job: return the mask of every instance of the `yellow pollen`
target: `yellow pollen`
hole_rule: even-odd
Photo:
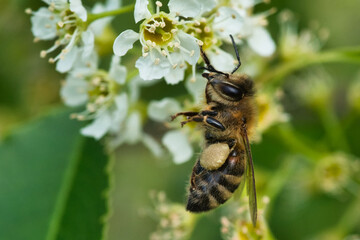
[[[198,33],[202,33],[202,30],[200,28],[196,28],[195,31]]]

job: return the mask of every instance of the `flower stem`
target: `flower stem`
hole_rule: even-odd
[[[272,69],[268,71],[264,71],[264,73],[258,77],[257,82],[262,83],[271,81],[280,84],[281,80],[286,76],[297,70],[313,64],[324,63],[339,62],[360,63],[360,46],[350,48],[344,48],[332,50],[316,53],[299,56]]]
[[[328,106],[324,106],[317,108],[317,111],[321,120],[322,121],[327,135],[330,141],[332,146],[337,149],[349,152],[350,149],[346,138],[342,128],[336,115],[331,105],[326,105]]]
[[[325,155],[325,153],[322,153],[316,150],[315,150],[307,144],[304,142],[309,142],[302,140],[304,136],[301,136],[297,133],[294,131],[293,127],[289,124],[281,124],[283,125],[278,127],[279,131],[277,131],[277,136],[281,138],[285,144],[289,146],[293,151],[300,153],[308,157],[309,160],[315,161]]]
[[[113,10],[100,13],[94,14],[90,14],[88,15],[88,19],[87,23],[89,24],[92,22],[101,18],[117,15],[119,15],[125,13],[130,12],[134,10],[134,4],[129,4],[131,5],[126,6]]]

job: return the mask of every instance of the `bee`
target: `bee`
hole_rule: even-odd
[[[200,112],[180,112],[172,116],[172,120],[179,116],[186,116],[186,121],[181,121],[182,126],[189,122],[197,122],[204,128],[205,145],[199,158],[194,165],[190,179],[190,184],[186,210],[197,213],[211,210],[226,202],[232,195],[237,188],[242,188],[246,185],[249,202],[250,215],[253,225],[256,226],[257,214],[257,205],[254,172],[252,157],[249,140],[249,137],[253,131],[256,123],[256,112],[254,96],[254,85],[252,80],[246,75],[235,73],[241,65],[239,54],[236,45],[232,36],[230,35],[233,46],[238,60],[238,64],[231,73],[227,73],[216,70],[211,64],[206,54],[200,45],[201,56],[206,66],[202,68],[207,71],[201,75],[208,80],[205,89],[206,105]]]

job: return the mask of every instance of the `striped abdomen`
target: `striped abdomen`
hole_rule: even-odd
[[[243,151],[233,150],[229,155],[226,161],[221,167],[215,170],[208,170],[202,167],[199,160],[195,163],[190,181],[190,189],[187,206],[187,210],[193,212],[201,212],[210,210],[217,207],[227,201],[238,187],[242,179],[242,176],[245,170],[245,160]]]

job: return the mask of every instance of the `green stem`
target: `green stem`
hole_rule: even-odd
[[[321,153],[318,151],[316,151],[311,147],[304,142],[309,142],[303,140],[303,136],[300,137],[300,135],[294,131],[294,130],[290,124],[284,124],[278,127],[278,129],[277,136],[281,138],[285,144],[295,152],[297,152],[302,154],[308,157],[309,160],[315,161],[325,155],[325,153]]]
[[[349,152],[349,146],[341,125],[331,105],[321,107],[317,108],[317,111],[322,121],[327,135],[331,142],[331,144],[335,149],[339,149],[343,151]]]
[[[299,56],[293,59],[267,71],[263,71],[264,73],[258,77],[257,82],[261,83],[265,83],[271,81],[278,83],[286,76],[295,71],[310,65],[322,63],[341,62],[356,63],[360,63],[360,46],[350,48],[344,48],[327,51]]]
[[[134,4],[130,4],[130,5],[114,10],[104,12],[95,14],[89,14],[88,17],[87,23],[89,24],[92,22],[101,18],[117,15],[119,15],[125,13],[130,12],[134,10]]]

